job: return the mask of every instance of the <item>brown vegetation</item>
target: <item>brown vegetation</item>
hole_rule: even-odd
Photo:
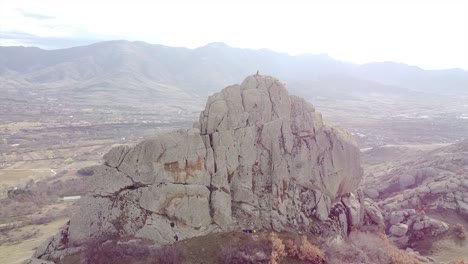
[[[259,237],[254,240],[245,241],[240,244],[229,243],[223,247],[219,253],[219,259],[220,263],[229,263],[233,264],[242,263],[264,263],[273,264],[282,263],[282,260],[286,257],[297,260],[301,263],[318,264],[325,263],[325,259],[320,249],[309,241],[305,235],[300,238],[297,238],[297,243],[291,239],[283,240],[275,233],[273,233],[268,236],[263,238]]]
[[[39,235],[39,230],[36,228],[32,228],[34,229],[24,231],[20,231],[17,229],[13,232],[9,232],[8,230],[4,230],[0,231],[0,244],[16,244],[31,238],[33,238]]]
[[[92,239],[87,244],[83,255],[84,257],[84,263],[91,264],[106,264],[110,263],[117,264],[138,263],[141,264],[179,264],[183,262],[185,254],[181,246],[177,244],[163,246],[158,248],[154,246],[145,243],[139,240],[123,243],[115,241],[112,236],[104,236],[104,237]]]
[[[296,245],[291,239],[288,239],[284,241],[286,251],[289,256],[297,256],[299,254],[298,249]]]
[[[167,245],[153,251],[152,254],[154,257],[156,261],[154,264],[178,264],[183,262],[185,254],[184,251],[180,245],[176,244],[177,245]]]
[[[246,264],[302,263],[306,264],[343,263],[377,263],[400,264],[419,264],[420,262],[410,253],[399,250],[388,241],[385,235],[375,233],[354,231],[346,241],[317,245],[309,238],[290,233],[275,233],[261,232],[254,235],[233,232],[213,234],[203,238],[199,237],[177,242],[172,245],[157,247],[140,240],[131,240],[127,242],[117,242],[111,235],[105,238],[92,240],[87,245],[81,263],[91,263],[95,264],[106,263],[121,264],[125,263],[148,264],[175,263],[200,263],[199,260],[207,261],[203,263]],[[193,252],[202,253],[197,255]]]
[[[297,255],[297,256],[301,261],[305,261],[307,263],[325,263],[324,259],[320,250],[317,246],[314,245],[309,242],[306,236],[302,236],[301,243],[301,245],[297,248],[299,249]]]
[[[60,174],[45,180],[35,182],[31,180],[27,183],[25,187],[20,189],[15,189],[8,191],[8,197],[0,200],[0,243],[17,243],[39,236],[37,229],[23,228],[29,226],[44,225],[61,218],[70,217],[75,207],[72,203],[65,206],[50,206],[53,204],[57,204],[62,196],[85,193],[87,188],[87,179],[83,179],[59,180]]]
[[[351,232],[348,242],[335,243],[327,246],[326,251],[326,256],[329,263],[380,263],[403,264],[416,264],[420,263],[415,257],[397,248],[390,242],[388,240],[384,234],[380,233],[377,234],[368,232]]]
[[[280,262],[280,260],[284,258],[287,254],[285,250],[285,246],[282,241],[278,236],[276,233],[272,233],[271,236],[272,250],[272,254],[271,259],[269,263],[272,264],[276,264]]]
[[[453,227],[453,231],[457,239],[461,240],[465,240],[468,234],[465,228],[462,224],[457,224]]]
[[[267,263],[271,261],[272,251],[272,244],[269,240],[259,239],[257,241],[253,240],[249,240],[244,242],[240,244],[229,243],[223,246],[220,251],[218,255],[220,263],[231,264],[235,264],[252,263],[250,264],[259,263]]]
[[[0,199],[0,218],[6,218],[26,216],[31,214],[37,212],[47,204],[56,203],[62,196],[77,195],[87,193],[88,183],[87,184],[88,179],[84,178],[72,179],[64,181],[52,178],[45,181],[41,181],[35,182],[31,180],[24,189],[18,189],[9,191],[8,198]]]

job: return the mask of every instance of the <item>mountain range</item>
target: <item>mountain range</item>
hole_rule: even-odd
[[[111,123],[151,123],[154,128],[162,123],[182,122],[189,127],[197,118],[208,96],[223,87],[241,82],[246,76],[256,74],[273,76],[286,84],[290,94],[300,96],[313,103],[322,113],[327,120],[360,135],[359,143],[363,146],[415,142],[453,142],[465,136],[468,125],[468,72],[461,69],[429,70],[393,62],[377,62],[360,65],[336,60],[325,54],[293,56],[264,49],[258,50],[234,48],[222,43],[212,43],[196,49],[190,49],[118,40],[64,49],[47,50],[31,47],[0,47],[0,118],[7,122],[33,122],[39,119],[55,122],[82,122],[100,125],[105,121]],[[124,133],[116,130],[116,135]],[[154,134],[152,130],[144,133]]]
[[[42,87],[46,85],[49,92],[51,87],[56,87],[58,93],[81,97],[85,91],[87,95],[96,94],[101,97],[107,94],[112,97],[124,96],[128,93],[141,92],[158,96],[191,98],[195,96],[203,97],[226,85],[240,82],[245,76],[257,73],[274,76],[290,84],[296,84],[292,91],[307,95],[307,89],[315,95],[330,95],[331,91],[336,90],[335,96],[357,92],[370,92],[391,93],[407,91],[438,93],[468,94],[468,72],[461,69],[429,70],[394,62],[377,62],[360,65],[336,60],[324,54],[292,56],[265,49],[257,50],[234,48],[222,43],[212,43],[196,49],[181,48],[150,44],[142,42],[118,41],[107,41],[90,45],[56,50],[45,50],[33,47],[0,47],[0,75],[4,88],[9,88],[10,92],[19,86],[23,88],[31,84]]]

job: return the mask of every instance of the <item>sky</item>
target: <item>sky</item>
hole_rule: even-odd
[[[392,61],[414,65],[427,69],[462,68],[468,71],[468,0],[369,0],[365,1],[337,0],[268,0],[168,0],[164,1],[124,0],[0,0],[0,45],[5,46],[17,45],[34,46],[50,49],[83,45],[105,40],[124,39],[173,46],[195,48],[214,42],[223,42],[233,47],[257,49],[265,48],[294,55],[307,53],[316,54],[326,53],[335,59],[357,63],[380,61]]]

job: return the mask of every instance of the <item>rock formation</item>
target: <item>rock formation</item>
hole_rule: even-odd
[[[122,146],[111,149],[104,157],[104,164],[96,168],[90,194],[81,201],[81,206],[61,232],[38,248],[34,257],[40,259],[55,260],[71,250],[75,252],[90,238],[104,236],[142,238],[148,239],[159,245],[172,243],[178,240],[209,233],[238,228],[254,228],[281,231],[310,230],[312,222],[331,222],[345,233],[353,226],[359,225],[365,220],[377,224],[383,222],[382,217],[372,206],[350,192],[355,191],[362,176],[358,147],[350,134],[323,122],[322,117],[311,104],[301,98],[290,95],[282,83],[271,77],[255,75],[245,79],[241,85],[232,85],[209,97],[206,106],[194,128],[175,131],[144,141],[133,147]],[[336,224],[329,215],[338,219]]]
[[[456,144],[419,154],[417,158],[403,160],[390,168],[386,168],[383,173],[378,173],[366,176],[362,183],[365,195],[375,199],[384,216],[389,237],[397,245],[404,248],[411,247],[419,241],[429,238],[436,238],[449,230],[450,225],[456,225],[457,221],[461,224],[468,224],[468,139]],[[441,213],[446,217],[440,217]]]

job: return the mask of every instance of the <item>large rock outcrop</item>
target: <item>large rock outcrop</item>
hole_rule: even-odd
[[[246,78],[242,84],[230,86],[209,97],[206,106],[194,128],[176,131],[143,141],[134,147],[121,146],[113,149],[104,156],[104,164],[95,170],[91,193],[82,200],[82,206],[62,232],[62,238],[52,239],[35,254],[36,258],[51,259],[52,254],[58,250],[54,243],[61,239],[62,248],[80,248],[89,238],[103,236],[134,237],[150,239],[157,244],[169,244],[181,239],[234,228],[252,228],[274,230],[309,230],[312,222],[327,220],[333,203],[337,202],[344,208],[344,222],[348,215],[350,223],[343,223],[346,227],[359,224],[365,215],[359,200],[352,195],[342,199],[342,195],[356,190],[362,175],[358,149],[355,142],[348,133],[324,123],[321,116],[310,103],[301,98],[290,95],[282,83],[271,77],[255,75]]]
[[[444,239],[445,234],[458,224],[463,225],[468,224],[468,138],[455,144],[428,151],[421,151],[412,158],[407,158],[378,167],[384,169],[375,169],[363,179],[362,187],[365,195],[374,198],[384,217],[388,236],[395,244],[403,248],[416,246],[421,243],[427,243],[428,238],[433,241]],[[382,149],[376,148],[370,153],[364,153],[365,157],[376,154]]]

